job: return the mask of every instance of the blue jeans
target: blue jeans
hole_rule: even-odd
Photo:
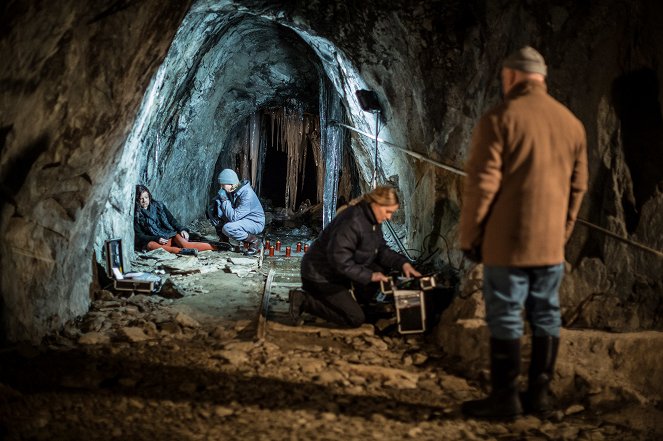
[[[558,292],[564,272],[563,264],[556,265],[526,268],[489,266],[484,266],[484,275],[483,288],[486,310],[486,319],[492,338],[504,340],[511,340],[520,338],[523,334],[523,326],[522,311],[524,306],[526,315],[535,336],[547,336],[560,337],[561,320],[559,298]]]

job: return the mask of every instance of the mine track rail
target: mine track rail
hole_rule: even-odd
[[[256,336],[259,340],[264,340],[267,334],[268,320],[270,312],[270,303],[274,291],[277,287],[281,289],[289,289],[301,286],[301,282],[298,274],[282,270],[272,267],[267,274],[267,276],[261,298],[259,309]],[[288,281],[296,277],[297,282]]]

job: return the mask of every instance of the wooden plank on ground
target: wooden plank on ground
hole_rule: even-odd
[[[369,324],[364,324],[357,328],[339,328],[323,327],[303,325],[304,326],[291,326],[272,321],[270,324],[270,329],[274,331],[313,334],[321,334],[341,336],[348,336],[352,337],[365,335],[370,336],[374,335],[374,327]]]

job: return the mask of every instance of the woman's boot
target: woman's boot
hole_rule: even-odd
[[[199,255],[198,254],[198,250],[193,248],[182,248],[178,255],[195,256]]]

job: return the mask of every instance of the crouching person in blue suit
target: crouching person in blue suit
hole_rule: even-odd
[[[218,176],[218,182],[221,188],[214,200],[211,208],[213,212],[210,219],[216,230],[220,240],[224,242],[230,239],[248,244],[249,248],[245,251],[245,255],[253,255],[257,253],[260,241],[256,235],[260,234],[265,228],[265,217],[263,208],[256,194],[252,188],[248,180],[239,181],[237,174],[232,169],[223,169]]]

